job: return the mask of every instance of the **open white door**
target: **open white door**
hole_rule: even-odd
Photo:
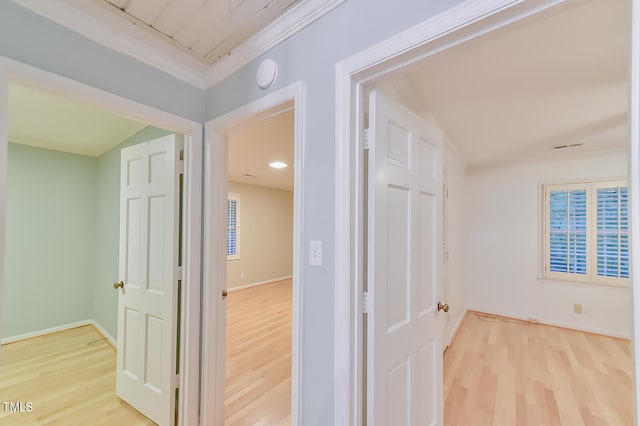
[[[442,348],[443,313],[438,313],[438,303],[442,295],[441,270],[441,245],[442,135],[437,129],[404,107],[384,98],[380,92],[373,91],[370,95],[369,131],[368,222],[367,371],[367,425],[372,426],[395,425],[443,425]]]
[[[170,135],[121,150],[120,245],[118,320],[116,394],[121,398],[160,426],[173,426],[175,415],[177,311],[178,267],[179,196],[178,173],[179,151],[177,144],[179,136]]]

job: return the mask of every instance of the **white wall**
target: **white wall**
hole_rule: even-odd
[[[554,281],[540,279],[541,240],[540,217],[540,184],[584,179],[625,178],[628,173],[628,157],[627,153],[603,153],[571,160],[520,164],[480,169],[470,169],[467,173],[467,266],[466,270],[470,309],[527,319],[534,318],[541,322],[623,337],[631,337],[632,305],[630,289]],[[590,310],[592,314],[574,314],[573,309],[575,303],[583,304],[583,310]]]
[[[229,181],[228,187],[230,192],[240,194],[239,223],[239,260],[227,261],[227,288],[241,287],[292,276],[293,242],[293,195],[292,191],[278,189]]]
[[[444,333],[445,343],[449,344],[462,320],[467,309],[468,303],[465,268],[466,269],[465,249],[466,241],[466,211],[465,206],[466,190],[466,179],[465,162],[456,147],[447,141],[444,148],[444,168],[449,192],[447,213],[447,242],[448,260],[445,264],[445,303],[449,304],[450,310],[447,315]]]

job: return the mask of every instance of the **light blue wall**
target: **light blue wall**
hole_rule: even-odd
[[[323,240],[323,268],[304,266],[302,270],[302,346],[301,350],[302,370],[301,384],[304,397],[302,401],[302,424],[323,426],[333,424],[334,290],[334,209],[341,207],[334,205],[334,149],[335,131],[334,120],[335,64],[382,40],[422,21],[462,1],[459,0],[410,0],[390,1],[349,0],[307,28],[244,67],[206,92],[206,118],[212,119],[269,93],[302,79],[305,85],[305,134],[304,157],[302,167],[304,216],[302,222],[302,259],[308,259],[308,240]],[[278,78],[267,92],[259,89],[254,79],[259,62],[270,57],[278,63]]]
[[[204,95],[202,90],[128,56],[103,46],[35,13],[21,7],[9,0],[1,0],[0,5],[0,54],[19,61],[145,104],[197,121],[201,122],[204,115],[203,107]]]
[[[95,179],[95,158],[14,144],[10,144],[8,173],[6,261],[5,282],[2,304],[3,322],[2,337],[8,337],[71,323],[91,318],[91,283],[93,279]]]
[[[304,158],[302,163],[304,216],[302,225],[303,259],[308,257],[308,240],[324,240],[324,268],[303,267],[302,342],[302,424],[311,426],[333,424],[333,351],[334,209],[340,206],[334,206],[334,79],[336,63],[384,39],[461,2],[461,0],[400,0],[396,1],[348,0],[338,8],[244,67],[205,93],[162,72],[86,39],[60,26],[21,8],[9,1],[0,1],[0,54],[59,74],[70,78],[197,121],[214,118],[293,82],[303,79],[306,89]],[[255,75],[259,62],[268,56],[279,64],[279,76],[273,87],[266,91],[259,90],[255,82]],[[110,275],[105,269],[105,278]]]
[[[117,293],[111,285],[118,279],[119,249],[119,232],[120,150],[124,147],[166,135],[168,131],[149,126],[97,158],[13,144],[9,144],[9,163],[5,290],[2,302],[3,326],[1,337],[10,337],[84,320],[93,319],[113,337],[117,338]]]
[[[163,136],[170,132],[149,126],[129,138],[117,146],[97,158],[95,191],[96,195],[96,227],[95,267],[91,298],[88,302],[92,307],[93,318],[113,337],[117,338],[117,293],[113,288],[113,284],[119,277],[119,233],[120,211],[119,203],[120,199],[120,150],[125,147]]]

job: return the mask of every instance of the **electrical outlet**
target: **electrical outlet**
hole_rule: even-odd
[[[583,312],[583,308],[581,304],[574,304],[574,313],[578,314],[582,314]]]
[[[242,273],[241,271],[240,276],[241,279],[245,277],[245,273],[243,271]]]

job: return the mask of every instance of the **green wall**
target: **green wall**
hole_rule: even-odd
[[[85,320],[93,319],[115,339],[117,332],[117,293],[112,287],[118,276],[119,248],[119,228],[120,148],[166,135],[171,132],[149,126],[97,158],[9,143],[7,215],[6,266],[4,295],[2,300],[3,326],[1,338],[10,337]]]
[[[116,338],[117,332],[117,293],[113,288],[113,283],[118,280],[119,244],[119,229],[120,213],[119,202],[120,180],[120,150],[124,147],[154,139],[172,133],[167,131],[149,126],[126,140],[97,159],[96,176],[96,225],[95,270],[91,303],[93,317],[112,337]]]
[[[95,158],[9,143],[8,156],[7,223],[5,284],[3,302],[3,337],[13,336],[84,320],[91,318],[91,285],[93,273],[95,222]]]

